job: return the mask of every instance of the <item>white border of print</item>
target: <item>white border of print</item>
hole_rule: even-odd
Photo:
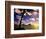
[[[27,6],[15,5],[11,5],[11,34],[22,34],[33,33],[42,33],[42,7],[40,6]],[[26,9],[39,9],[39,17],[40,15],[39,20],[39,29],[37,30],[14,30],[14,8]]]

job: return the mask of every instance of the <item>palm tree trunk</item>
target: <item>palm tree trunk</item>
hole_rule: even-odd
[[[19,26],[20,29],[21,27],[22,19],[24,15],[25,11],[25,9],[24,9],[22,14]]]

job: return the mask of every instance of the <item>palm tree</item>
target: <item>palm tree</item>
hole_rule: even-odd
[[[25,30],[22,26],[21,28],[22,19],[24,15],[25,11],[25,9],[23,9],[22,15],[20,21],[19,28],[15,29],[18,30]]]

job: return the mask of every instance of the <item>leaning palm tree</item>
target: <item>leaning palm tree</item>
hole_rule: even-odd
[[[24,15],[25,11],[25,10],[24,8],[21,16],[19,27],[15,30],[24,30],[24,27],[21,27],[22,19]]]

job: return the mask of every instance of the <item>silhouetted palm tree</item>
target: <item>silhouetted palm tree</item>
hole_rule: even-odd
[[[15,30],[25,30],[23,29],[25,28],[21,27],[22,19],[24,15],[25,11],[25,9],[22,10],[24,11],[20,14],[22,14],[19,26],[20,27]]]

